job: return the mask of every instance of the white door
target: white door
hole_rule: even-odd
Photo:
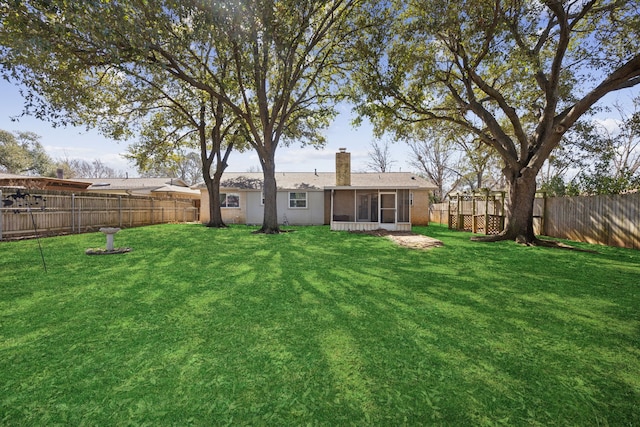
[[[384,229],[391,230],[396,230],[396,193],[380,193],[380,212],[379,219],[380,227]]]

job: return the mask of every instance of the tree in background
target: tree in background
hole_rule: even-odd
[[[80,159],[75,159],[63,158],[55,163],[55,169],[62,169],[63,177],[68,179],[77,178],[125,178],[126,172],[118,171],[108,166],[98,158],[91,161]],[[56,176],[54,169],[50,174],[52,176]]]
[[[437,188],[433,195],[433,202],[438,203],[443,202],[451,191],[454,191],[458,183],[456,168],[459,156],[459,151],[447,134],[438,132],[434,129],[427,129],[419,134],[407,139],[411,152],[409,163],[421,174],[425,176],[435,184]]]
[[[17,132],[13,133],[4,130],[0,130],[0,169],[7,173],[31,175],[46,175],[50,173],[53,166],[53,162],[44,149],[40,141],[40,136],[32,132]]]
[[[175,151],[165,159],[158,161],[152,159],[145,169],[138,169],[141,177],[168,177],[181,179],[190,185],[194,185],[202,180],[202,167],[200,157],[195,151],[186,151],[184,149]],[[135,149],[133,146],[131,149]]]
[[[638,124],[640,117],[640,97],[631,101],[631,107],[623,108],[618,102],[613,106],[619,118],[605,121],[592,119],[580,121],[564,137],[560,145],[554,150],[540,174],[540,188],[552,196],[610,194],[617,194],[640,189],[640,130]]]
[[[609,129],[601,123],[596,123],[590,139],[582,141],[583,145],[579,148],[588,154],[591,161],[587,168],[582,170],[576,177],[577,186],[583,194],[617,194],[640,189],[640,98],[636,98],[633,102],[633,112],[628,112],[619,105],[614,106],[619,116],[615,128]]]
[[[496,152],[473,135],[469,134],[465,136],[461,134],[456,140],[456,145],[461,149],[462,155],[455,170],[459,174],[458,182],[458,186],[464,190],[474,191],[484,189],[499,191],[503,191],[506,187],[501,172],[502,167],[500,158],[496,154]]]
[[[405,133],[405,139],[411,149],[410,164],[433,182],[437,187],[434,197],[434,203],[445,201],[451,193],[457,190],[473,191],[483,188],[501,190],[500,183],[495,178],[496,158],[487,146],[474,139],[472,134],[464,134],[457,132],[452,128],[424,126],[420,124],[415,124],[410,137]]]
[[[640,12],[637,1],[552,1],[530,2],[512,0],[431,2],[399,1],[370,2],[364,10],[375,31],[362,32],[354,50],[359,59],[357,78],[359,90],[358,111],[369,118],[378,129],[394,132],[409,123],[429,122],[470,132],[499,155],[503,164],[503,175],[508,187],[505,227],[502,233],[482,240],[515,240],[528,244],[539,244],[533,230],[533,207],[538,173],[568,130],[606,94],[640,84]]]
[[[212,97],[207,93],[180,84],[177,93],[170,93],[166,87],[154,86],[154,90],[162,94],[158,104],[154,104],[152,110],[157,110],[143,123],[138,142],[130,146],[127,157],[135,162],[141,172],[160,168],[165,169],[168,164],[174,169],[173,175],[181,167],[186,173],[189,164],[196,160],[197,169],[207,188],[209,199],[209,227],[225,227],[220,206],[220,183],[230,155],[234,148],[242,150],[246,149],[248,136],[241,121],[228,114],[228,109],[221,100]],[[199,150],[199,155],[194,152],[186,155],[181,154],[185,148]]]
[[[380,173],[390,172],[392,164],[397,163],[392,159],[392,155],[388,141],[383,142],[376,140],[370,144],[370,151],[368,151],[369,159],[366,164],[367,168],[375,172],[382,172]]]

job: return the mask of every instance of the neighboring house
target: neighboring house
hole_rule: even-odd
[[[5,187],[27,189],[51,190],[58,191],[85,191],[90,184],[86,182],[56,178],[10,174],[4,173],[0,173],[0,187]]]
[[[191,189],[189,185],[181,179],[173,178],[130,178],[79,178],[75,180],[91,184],[86,190],[93,193],[100,193],[143,196],[176,198],[187,199],[200,199],[200,191]]]
[[[350,153],[342,149],[336,156],[336,172],[276,172],[278,221],[282,224],[299,225],[331,225],[331,230],[372,230],[382,228],[393,230],[410,230],[412,225],[427,225],[429,221],[429,194],[437,187],[428,181],[412,173],[393,172],[389,173],[350,173]],[[264,201],[262,191],[263,173],[233,173],[225,172],[222,177],[220,203],[223,219],[226,223],[261,224],[263,220]],[[209,201],[207,189],[204,185],[200,185],[202,205],[200,219],[204,223],[209,221],[208,205]]]

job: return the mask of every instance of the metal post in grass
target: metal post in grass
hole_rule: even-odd
[[[0,241],[2,240],[3,224],[3,216],[4,210],[3,206],[0,206]],[[0,204],[2,201],[2,190],[0,190]]]

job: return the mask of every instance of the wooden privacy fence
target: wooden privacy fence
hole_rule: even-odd
[[[187,222],[198,221],[199,209],[193,205],[193,200],[168,198],[162,199],[139,196],[93,194],[89,193],[75,194],[64,192],[40,190],[21,190],[0,188],[0,240],[5,240],[33,236],[37,230],[38,235],[52,235],[95,231],[102,227],[118,227],[123,228],[173,222]]]
[[[552,237],[605,245],[640,249],[640,192],[631,194],[619,195],[567,197],[545,197],[544,193],[538,193],[534,205],[534,230],[536,234]],[[457,195],[449,202],[430,205],[431,221],[447,225],[451,228],[486,234],[500,233],[504,226],[504,199],[501,193],[477,193]]]
[[[632,194],[571,197],[559,197],[547,198],[543,234],[548,236],[605,245],[640,249],[640,191]]]

